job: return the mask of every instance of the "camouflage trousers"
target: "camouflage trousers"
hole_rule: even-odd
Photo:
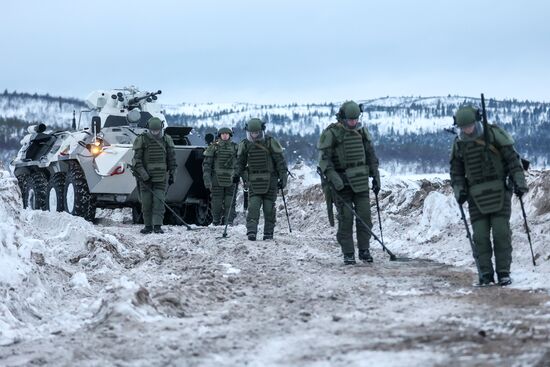
[[[511,193],[507,192],[504,201],[504,206],[502,210],[498,212],[484,215],[480,214],[479,211],[473,202],[469,202],[471,218],[476,220],[472,220],[473,238],[478,254],[478,263],[480,271],[479,277],[493,277],[494,272],[492,260],[494,251],[495,263],[495,269],[497,273],[510,273],[510,268],[512,260],[512,253],[510,221],[511,213]]]
[[[263,194],[256,194],[251,188],[249,192],[249,199],[247,219],[247,234],[253,233],[257,234],[261,208],[263,208],[264,222],[264,235],[273,235],[276,221],[276,211],[275,204],[277,196],[277,182],[276,179],[271,181],[267,193]]]
[[[213,185],[211,191],[211,208],[213,220],[213,225],[225,224],[225,220],[222,224],[222,218],[225,218],[231,225],[236,216],[235,205],[235,201],[232,202],[234,192],[236,185],[234,184],[228,187]],[[229,215],[227,218],[228,211],[229,209]]]
[[[353,226],[354,218],[356,224],[357,244],[358,250],[364,250],[369,249],[370,234],[367,228],[354,216],[352,212],[344,203],[344,202],[353,208],[358,215],[371,229],[372,224],[369,191],[367,190],[360,193],[354,193],[350,186],[346,186],[341,190],[337,192],[340,197],[335,197],[335,205],[337,209],[338,228],[337,231],[337,239],[344,254],[354,253]]]
[[[147,183],[140,183],[139,186],[140,199],[141,203],[144,222],[145,226],[162,225],[163,223],[165,208],[163,201],[165,200],[165,196],[166,182],[149,182]],[[155,194],[154,196],[149,189],[151,189]]]

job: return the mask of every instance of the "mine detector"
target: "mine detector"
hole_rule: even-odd
[[[192,146],[188,137],[192,127],[168,127],[161,106],[157,102],[161,91],[151,92],[140,92],[135,86],[121,89],[93,91],[86,99],[87,109],[80,111],[77,124],[75,111],[73,112],[72,129],[52,131],[45,124],[32,125],[21,141],[21,148],[9,168],[17,179],[21,190],[24,207],[39,210],[64,211],[91,221],[95,218],[96,208],[116,208],[131,207],[134,223],[142,223],[142,217],[136,180],[129,168],[133,157],[132,143],[138,135],[147,131],[147,122],[152,117],[157,117],[164,121],[164,133],[170,135],[174,141],[177,162],[176,183],[168,187],[166,203],[188,223],[204,226],[210,224],[209,194],[203,183],[202,174],[203,146]],[[169,224],[174,220],[168,211],[164,221]]]

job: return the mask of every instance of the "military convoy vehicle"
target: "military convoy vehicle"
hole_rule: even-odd
[[[133,155],[132,145],[135,138],[147,129],[147,121],[152,117],[157,117],[164,121],[164,133],[170,135],[174,141],[177,161],[176,182],[168,188],[165,202],[189,224],[210,225],[209,193],[204,186],[202,176],[203,146],[192,146],[188,136],[192,127],[168,127],[161,107],[157,102],[161,91],[149,93],[139,91],[135,86],[121,89],[94,91],[85,99],[89,109],[80,111],[78,122],[73,112],[72,130],[50,131],[43,123],[29,127],[28,133],[21,141],[22,146],[9,168],[17,179],[21,189],[24,207],[41,210],[64,211],[91,221],[95,218],[96,208],[114,208],[131,207],[134,223],[142,222],[136,181],[129,168]],[[164,221],[170,223],[171,216],[168,210]]]

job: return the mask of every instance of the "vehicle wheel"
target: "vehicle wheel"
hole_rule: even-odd
[[[134,206],[132,206],[132,218],[133,224],[144,224],[143,215],[141,209],[142,208],[138,205]]]
[[[212,223],[213,218],[211,212],[210,207],[207,205],[202,205],[199,204],[195,205],[195,224],[196,224],[200,226],[207,226]]]
[[[24,208],[28,208],[36,210],[45,210],[46,190],[48,182],[44,173],[40,172],[34,172],[23,179],[21,184],[22,190],[22,196],[23,204]]]
[[[83,172],[79,165],[75,163],[72,163],[66,176],[63,194],[64,207],[65,211],[73,215],[82,217],[89,221],[93,221],[95,217],[96,208],[94,196],[90,192]]]
[[[46,193],[46,199],[45,206],[46,210],[53,212],[59,212],[64,211],[64,203],[63,196],[66,177],[67,176],[63,173],[60,172],[53,175],[50,179],[47,186]]]

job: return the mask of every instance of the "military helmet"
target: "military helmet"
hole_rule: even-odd
[[[245,126],[245,130],[249,132],[255,132],[263,130],[265,130],[265,123],[263,122],[258,118],[252,118],[247,122]]]
[[[473,124],[477,121],[481,121],[481,117],[479,109],[477,109],[471,106],[466,106],[460,108],[456,113],[454,117],[455,124],[459,127],[467,126]]]
[[[218,130],[217,135],[218,137],[222,136],[220,135],[225,133],[229,134],[231,136],[233,136],[233,130],[227,127],[223,127]]]
[[[338,118],[342,120],[347,119],[358,119],[361,113],[361,109],[360,107],[356,102],[352,101],[345,101],[339,109]]]
[[[149,130],[161,130],[163,126],[163,122],[157,117],[151,117],[148,121],[148,126]]]

